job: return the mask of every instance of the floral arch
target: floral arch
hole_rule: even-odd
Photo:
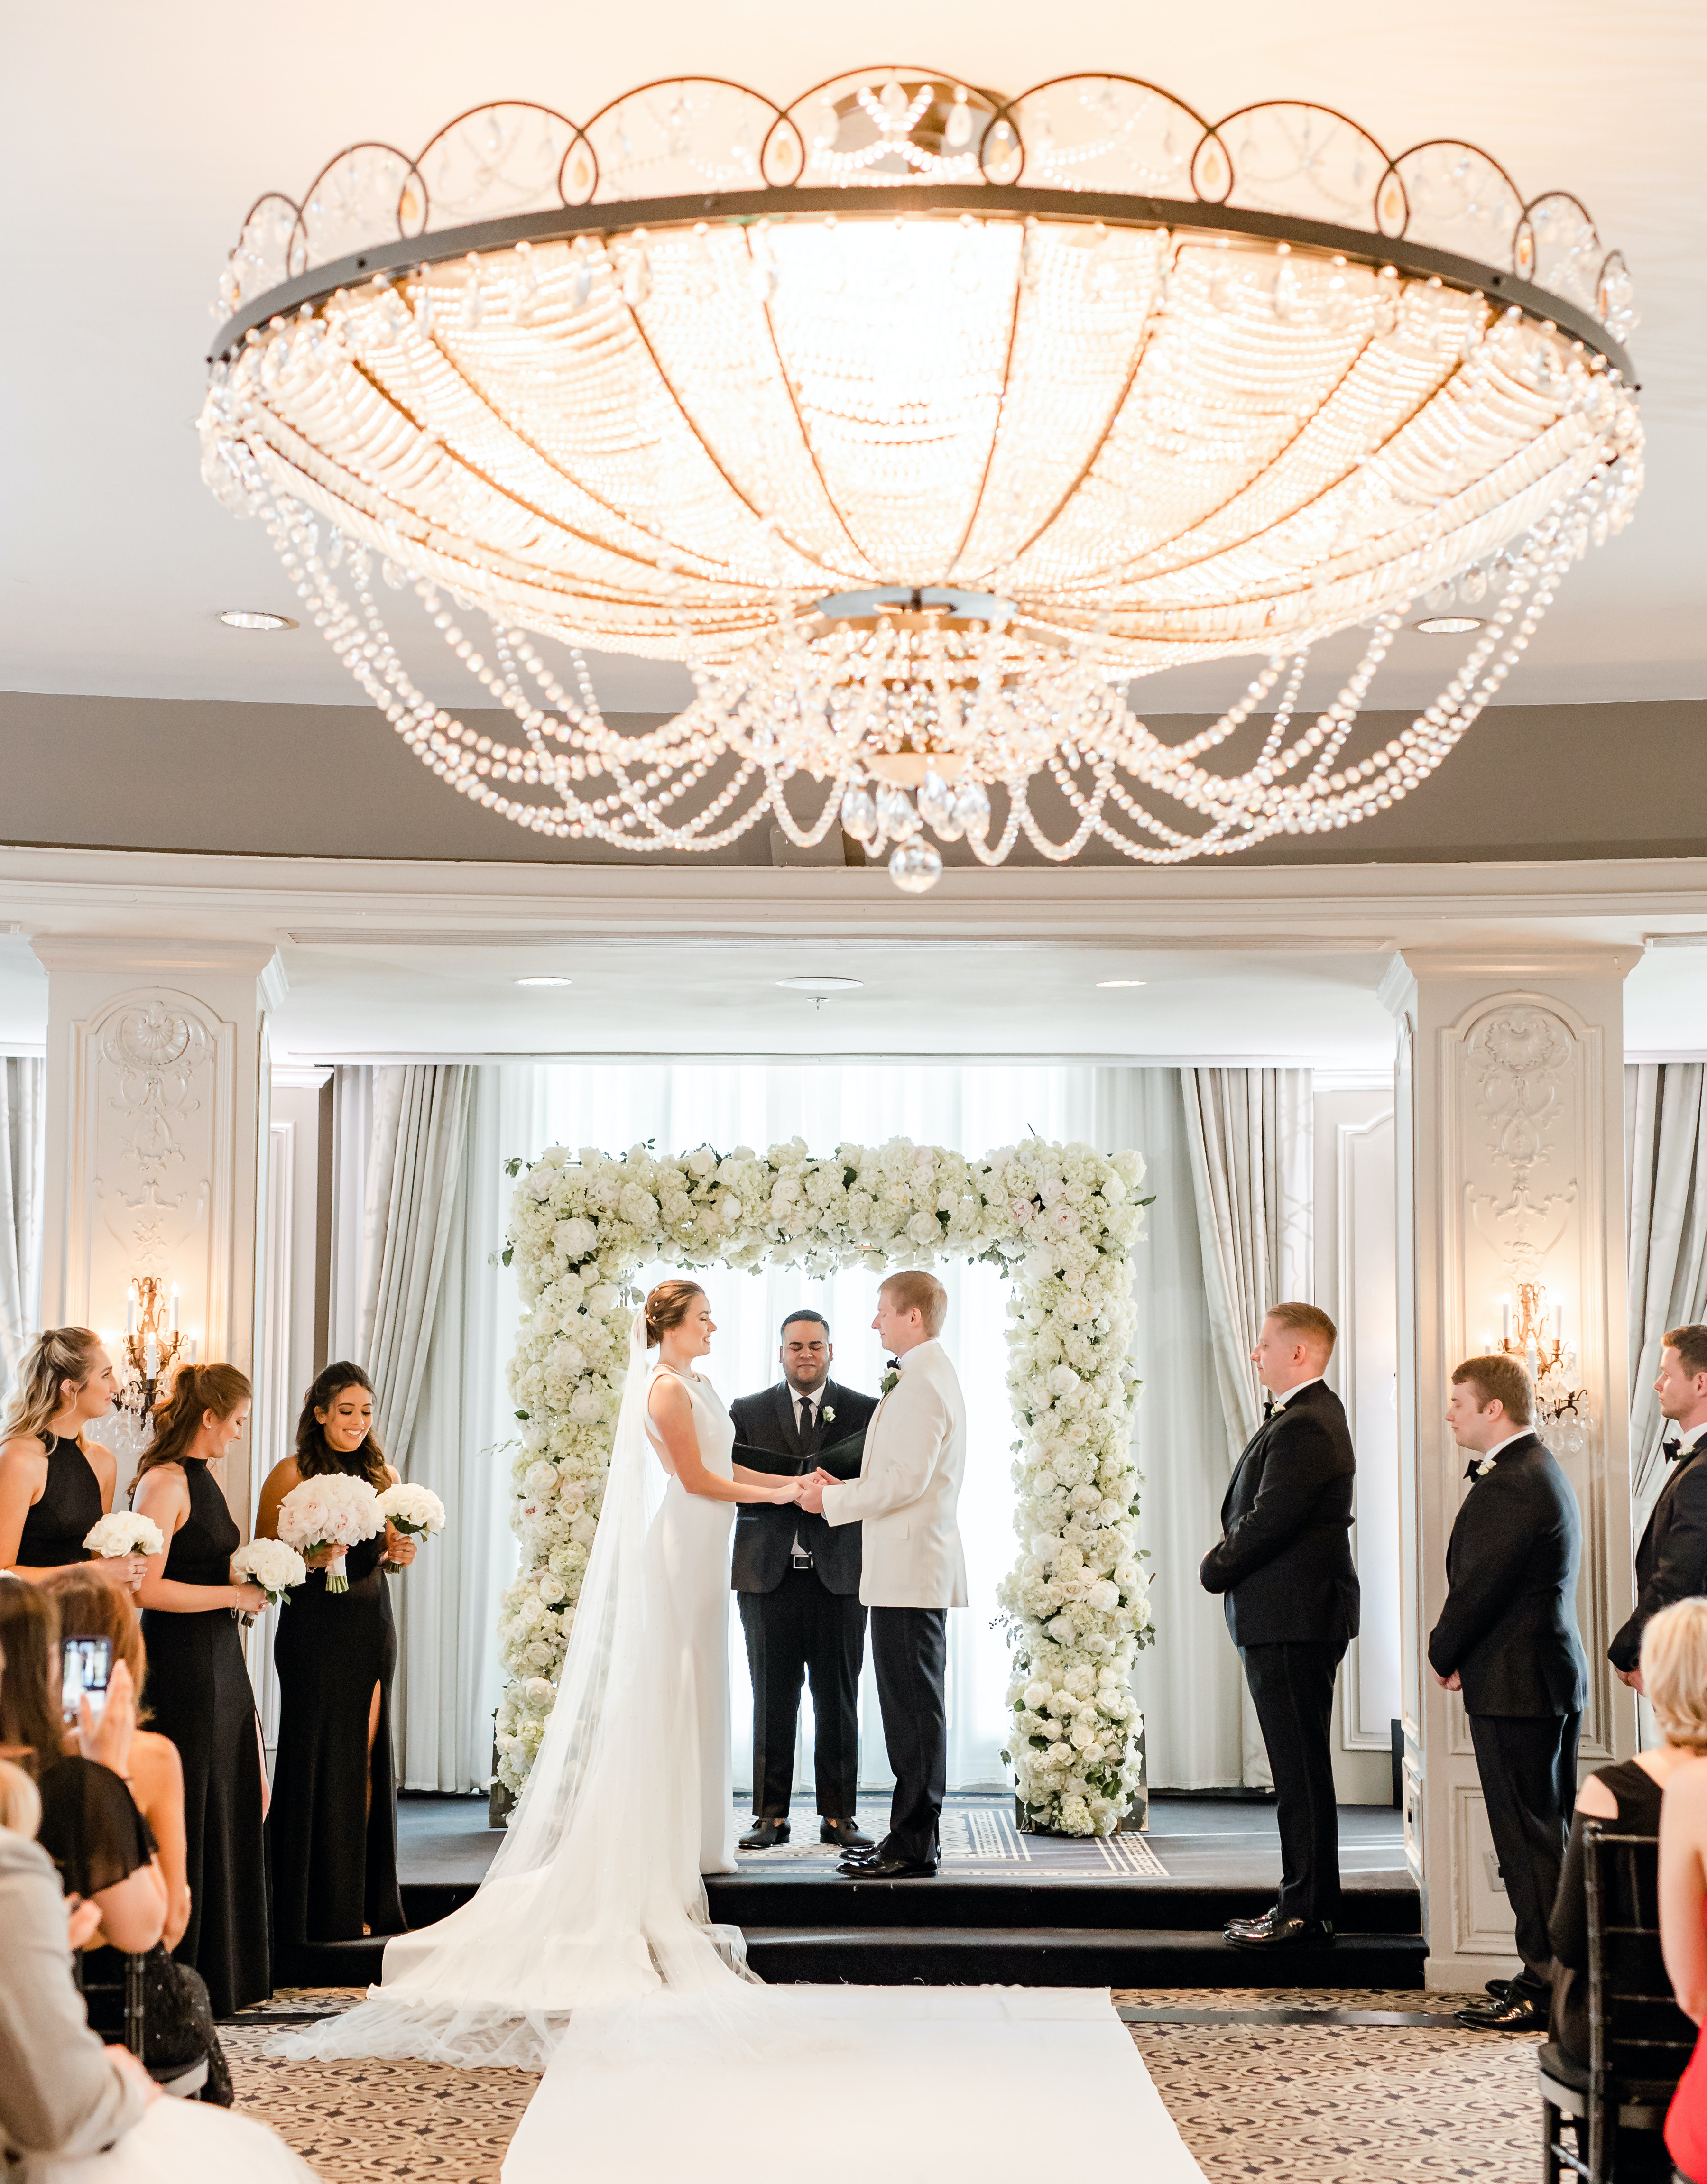
[[[513,1791],[524,1782],[542,1739],[596,1526],[627,1366],[628,1332],[639,1270],[662,1261],[688,1268],[794,1266],[815,1277],[856,1265],[878,1273],[949,1256],[995,1262],[1010,1276],[1008,1337],[1018,1560],[999,1589],[1012,1652],[1009,1751],[1018,1795],[1036,1824],[1082,1835],[1113,1833],[1141,1780],[1130,1670],[1152,1631],[1147,1580],[1135,1540],[1139,1479],[1130,1443],[1138,1380],[1129,1357],[1135,1322],[1129,1252],[1142,1223],[1141,1157],[1034,1139],[977,1159],[901,1139],[815,1157],[798,1138],[767,1151],[699,1150],[678,1156],[550,1148],[519,1173],[505,1261],[516,1268],[525,1316],[510,1377],[522,1435],[513,1471],[512,1525],[522,1544],[522,1571],[503,1596],[499,1642],[507,1679],[498,1715],[499,1776]]]

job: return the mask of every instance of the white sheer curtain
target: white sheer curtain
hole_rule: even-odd
[[[1136,1448],[1141,1469],[1140,1541],[1149,1555],[1158,1640],[1139,1655],[1134,1688],[1145,1711],[1147,1775],[1152,1786],[1185,1789],[1238,1786],[1244,1783],[1241,1719],[1244,1685],[1219,1599],[1204,1592],[1197,1577],[1201,1557],[1219,1535],[1220,1506],[1227,1484],[1226,1424],[1217,1384],[1181,1071],[1171,1068],[1107,1068],[1089,1072],[1091,1121],[1081,1132],[1102,1151],[1135,1146],[1148,1163],[1143,1191],[1154,1198],[1134,1259],[1137,1328],[1133,1356],[1143,1381],[1136,1416]]]
[[[409,1445],[408,1476],[438,1493],[450,1515],[446,1534],[425,1545],[406,1574],[394,1584],[400,1666],[394,1713],[399,1782],[406,1789],[463,1792],[485,1787],[491,1773],[492,1718],[501,1685],[496,1631],[498,1596],[514,1574],[517,1546],[508,1525],[510,1450],[516,1429],[504,1368],[515,1347],[519,1308],[515,1283],[497,1268],[511,1187],[503,1162],[538,1131],[536,1072],[484,1067],[475,1072],[433,1323]]]
[[[1700,1321],[1707,1312],[1707,1071],[1699,1064],[1627,1065],[1625,1072],[1628,1235],[1627,1334],[1631,1363],[1630,1440],[1637,1522],[1643,1523],[1660,1485],[1660,1449],[1664,1427],[1653,1388],[1665,1330]]]
[[[619,1150],[646,1138],[672,1151],[709,1142],[723,1150],[802,1136],[814,1150],[901,1135],[975,1155],[1014,1141],[1033,1128],[1041,1136],[1085,1135],[1081,1069],[850,1065],[834,1067],[683,1065],[543,1066],[544,1134],[527,1151],[553,1142]],[[949,1780],[952,1787],[1002,1786],[1007,1655],[1000,1631],[992,1630],[996,1584],[1014,1557],[1010,1472],[1012,1430],[1005,1385],[1006,1284],[993,1268],[938,1262],[951,1301],[946,1336],[968,1396],[971,1454],[961,1507],[972,1606],[951,1616]],[[756,1275],[709,1271],[705,1280],[719,1328],[707,1369],[724,1400],[767,1385],[778,1377],[778,1323],[785,1310],[807,1304],[826,1313],[836,1347],[834,1373],[851,1385],[875,1390],[884,1362],[870,1325],[876,1282],[858,1272],[822,1282],[766,1270]],[[750,1685],[738,1622],[732,1617],[731,1674],[737,1787],[750,1788]],[[862,1786],[876,1790],[890,1785],[869,1662],[862,1701]],[[803,1701],[796,1781],[811,1786],[810,1697]]]
[[[6,1056],[0,1070],[0,1396],[10,1389],[21,1354],[31,1336],[39,1329],[45,1150],[44,1061],[37,1057]]]

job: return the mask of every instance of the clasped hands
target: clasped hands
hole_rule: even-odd
[[[819,1468],[809,1474],[788,1480],[778,1496],[779,1502],[794,1502],[808,1513],[822,1515],[823,1490],[828,1485],[838,1483],[834,1475]]]

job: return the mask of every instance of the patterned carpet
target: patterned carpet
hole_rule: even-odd
[[[1241,2024],[1135,2025],[1132,2035],[1179,2129],[1213,2184],[1530,2184],[1538,2162],[1534,2042],[1438,2027]],[[222,2032],[243,2110],[272,2125],[328,2183],[429,2178],[435,2184],[497,2184],[504,2154],[538,2080],[509,2070],[461,2073],[436,2064],[350,2062],[304,2066],[266,2055],[277,2022],[232,2026]],[[1116,1992],[1115,2002],[1153,2009],[1224,2013],[1323,2008],[1445,2013],[1460,1998],[1433,1995],[1221,1990],[1172,1992]],[[282,1992],[265,2014],[327,2010],[360,1998],[343,1991]]]

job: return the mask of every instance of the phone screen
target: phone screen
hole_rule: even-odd
[[[62,1713],[68,1723],[78,1720],[81,1696],[88,1696],[98,1716],[101,1710],[109,1683],[111,1663],[111,1641],[105,1637],[68,1637],[62,1641]]]

